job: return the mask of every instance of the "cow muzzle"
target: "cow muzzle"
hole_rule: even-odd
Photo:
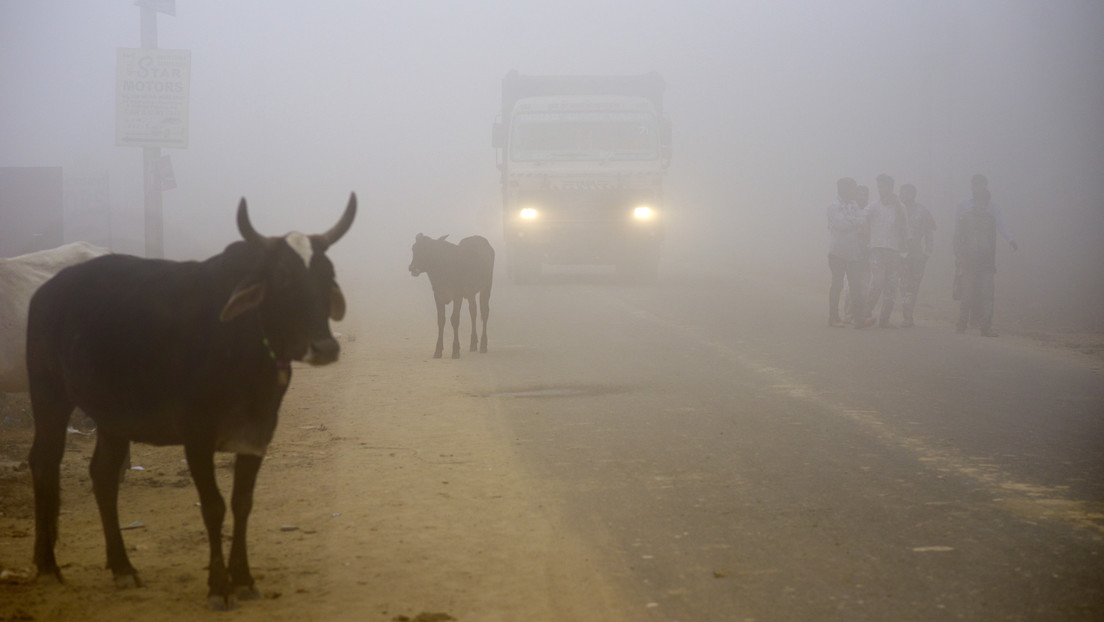
[[[303,362],[317,366],[329,364],[338,360],[340,351],[340,346],[336,340],[331,337],[329,338],[315,340],[311,342]]]

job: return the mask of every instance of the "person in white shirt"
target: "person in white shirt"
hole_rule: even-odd
[[[859,232],[860,248],[860,270],[857,281],[861,284],[864,294],[870,291],[870,263],[869,226],[867,222]],[[843,322],[851,323],[855,322],[855,307],[850,284],[845,284],[843,293],[844,309]],[[855,200],[860,211],[866,214],[870,199],[869,187],[865,185],[857,185]],[[862,304],[860,313],[865,321],[865,326],[873,325],[874,319],[865,315],[866,307]]]
[[[829,325],[835,327],[845,327],[839,313],[840,296],[845,277],[858,308],[863,308],[863,300],[864,288],[860,282],[862,257],[863,253],[861,235],[866,223],[866,215],[855,202],[856,181],[846,176],[837,181],[837,199],[827,207],[827,216],[829,235],[829,245],[828,262],[832,277],[829,295]],[[864,328],[864,322],[860,319],[855,322],[855,328]]]
[[[893,328],[889,321],[894,307],[899,285],[902,257],[905,251],[907,220],[904,209],[894,191],[894,179],[883,173],[876,178],[879,200],[871,205],[869,209],[872,285],[867,305],[868,315],[872,317],[880,299],[881,307],[878,317],[878,326],[882,328]]]

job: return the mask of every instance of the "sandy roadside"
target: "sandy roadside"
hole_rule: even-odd
[[[556,501],[525,475],[509,435],[490,400],[464,393],[456,360],[432,360],[432,308],[411,314],[409,305],[424,305],[419,282],[385,310],[353,301],[351,318],[337,326],[344,349],[341,363],[324,368],[297,367],[277,435],[260,475],[250,527],[250,558],[264,600],[246,603],[223,618],[239,620],[309,620],[612,621],[633,619],[640,603],[629,603],[609,579],[593,546],[563,526]],[[63,471],[63,511],[58,554],[68,581],[65,585],[29,582],[33,519],[28,471],[13,466],[0,474],[0,566],[10,572],[0,584],[0,620],[210,620],[204,601],[206,549],[202,522],[180,448],[135,447],[133,462],[143,470],[130,472],[120,498],[121,522],[142,524],[124,533],[133,560],[147,586],[137,590],[116,591],[103,564],[103,543],[87,473],[93,438],[71,434]],[[5,456],[24,457],[31,430],[5,425],[0,431]],[[224,497],[229,496],[231,458],[221,455],[219,474]]]
[[[347,361],[337,411],[344,414],[331,429],[337,441],[331,473],[336,476],[334,501],[340,527],[327,533],[327,542],[334,566],[328,587],[334,591],[331,603],[344,599],[351,610],[413,617],[422,612],[445,612],[459,620],[502,621],[629,620],[627,613],[640,605],[627,605],[605,577],[600,556],[561,523],[557,500],[542,495],[543,485],[529,479],[521,467],[512,438],[489,399],[468,394],[461,383],[461,361],[430,359],[433,335],[432,307],[414,314],[401,312],[379,321],[380,330],[350,328]],[[321,399],[326,385],[309,380],[304,392]],[[321,377],[327,370],[306,370]]]

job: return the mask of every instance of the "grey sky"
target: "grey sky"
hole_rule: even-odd
[[[1099,276],[1104,254],[1104,3],[1089,0],[769,2],[746,3],[567,0],[556,2],[289,2],[178,0],[176,17],[159,16],[160,47],[192,50],[189,149],[164,151],[172,157],[179,188],[165,194],[166,251],[172,257],[194,257],[215,252],[234,237],[232,212],[239,196],[248,197],[257,227],[273,233],[330,226],[353,189],[366,209],[350,237],[382,270],[402,269],[414,233],[497,236],[499,191],[490,138],[502,76],[513,67],[527,74],[638,73],[656,69],[666,77],[675,153],[667,183],[670,261],[730,268],[756,261],[824,277],[824,206],[832,199],[835,178],[848,174],[871,186],[880,171],[915,185],[938,219],[941,252],[947,252],[952,203],[966,195],[971,174],[984,171],[1021,242],[1021,251],[1001,258],[1001,293],[1066,299],[1067,305],[1104,305]],[[109,173],[115,235],[141,238],[141,150],[114,144],[115,49],[138,46],[139,10],[129,1],[0,1],[0,166],[64,166],[66,177]]]

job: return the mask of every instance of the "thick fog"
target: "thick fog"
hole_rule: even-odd
[[[970,176],[983,172],[1021,247],[1015,254],[1001,242],[997,294],[1056,324],[1104,327],[1104,174],[1104,4],[1093,0],[758,2],[753,3],[584,1],[538,2],[290,2],[177,0],[176,16],[158,16],[159,47],[192,51],[188,149],[169,149],[178,187],[164,194],[165,251],[173,259],[211,255],[234,238],[233,211],[240,196],[248,197],[256,226],[265,233],[324,229],[337,219],[350,191],[357,191],[363,210],[347,241],[334,251],[340,271],[361,268],[401,274],[415,233],[500,236],[499,177],[490,140],[504,74],[609,74],[659,71],[667,81],[666,111],[672,122],[675,151],[665,184],[668,234],[662,270],[766,271],[827,290],[825,207],[834,198],[836,178],[849,175],[872,188],[879,172],[915,185],[937,219],[937,256],[929,267],[928,295],[947,289],[954,203],[968,195]],[[108,225],[117,251],[142,253],[142,149],[115,146],[116,47],[139,47],[139,9],[129,0],[102,2],[4,0],[0,10],[0,166],[61,166],[67,181],[108,177],[110,213],[82,214],[67,185],[66,238],[104,236]]]

